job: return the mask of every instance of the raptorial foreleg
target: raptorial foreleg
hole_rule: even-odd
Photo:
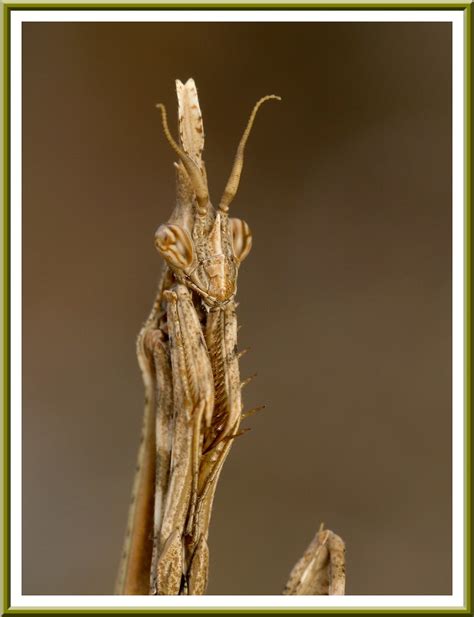
[[[240,377],[237,346],[237,320],[234,302],[230,302],[224,307],[220,307],[209,311],[206,327],[206,340],[214,376],[215,390],[215,408],[210,429],[207,433],[200,468],[198,490],[198,500],[194,522],[195,527],[194,536],[207,538],[214,495],[221,470],[231,447],[233,439],[238,433],[242,410]]]
[[[190,523],[194,515],[199,466],[202,448],[202,426],[210,424],[214,405],[214,388],[212,371],[200,323],[189,291],[182,285],[178,285],[165,293],[173,385],[174,424],[169,484],[159,537],[160,550],[157,565],[157,580],[156,593],[170,595],[184,594],[188,592],[187,576],[198,541],[189,531],[193,527]]]
[[[170,450],[168,443],[171,428],[172,400],[171,369],[167,346],[163,332],[148,322],[141,331],[137,341],[137,355],[145,386],[145,408],[141,440],[127,526],[126,536],[116,588],[116,594],[135,595],[149,594],[150,588],[150,568],[153,558],[154,545],[153,541],[154,517],[162,510],[158,497],[165,494],[169,464]]]

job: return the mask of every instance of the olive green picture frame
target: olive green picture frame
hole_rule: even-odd
[[[319,2],[147,2],[142,0],[136,3],[124,1],[77,2],[3,1],[1,14],[3,41],[2,83],[3,87],[3,147],[2,151],[3,207],[3,358],[2,378],[3,382],[3,500],[2,517],[3,539],[2,614],[82,614],[86,615],[103,614],[131,615],[144,613],[259,614],[299,613],[330,614],[454,614],[472,615],[472,530],[471,455],[472,449],[471,364],[472,337],[471,324],[471,231],[472,219],[471,212],[472,118],[471,87],[472,21],[473,15],[471,2],[426,1],[410,2],[405,1],[369,2],[345,1]],[[59,10],[111,10],[115,9],[137,11],[143,9],[166,10],[232,9],[329,10],[419,10],[459,11],[463,13],[465,29],[464,49],[465,81],[465,125],[465,173],[464,177],[465,263],[465,302],[464,306],[465,330],[464,352],[465,388],[464,396],[465,458],[465,588],[464,607],[459,609],[439,608],[334,608],[235,608],[142,608],[138,609],[122,608],[12,608],[10,598],[10,368],[10,265],[10,83],[10,28],[12,11],[33,10],[38,11]]]

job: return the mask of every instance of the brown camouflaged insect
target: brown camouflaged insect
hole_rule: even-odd
[[[242,416],[241,386],[235,298],[239,266],[251,250],[252,238],[248,225],[239,218],[229,218],[229,207],[237,191],[243,165],[244,151],[257,111],[264,101],[280,98],[273,95],[263,97],[255,105],[238,147],[230,176],[217,210],[211,205],[202,153],[204,145],[204,131],[195,82],[191,78],[184,84],[177,79],[180,145],[176,143],[169,131],[165,107],[159,103],[166,138],[179,159],[175,164],[177,180],[177,202],[169,221],[159,227],[155,235],[155,246],[166,262],[152,310],[138,337],[137,353],[145,387],[145,409],[143,429],[125,542],[116,589],[117,594],[140,594],[181,595],[204,594],[207,586],[209,554],[207,541],[213,498],[221,469],[239,429]],[[297,577],[302,565],[291,579],[284,593],[298,593]],[[318,578],[323,567],[320,559]]]

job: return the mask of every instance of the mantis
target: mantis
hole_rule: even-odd
[[[126,535],[116,588],[117,594],[188,595],[204,594],[207,586],[209,561],[208,537],[213,500],[221,470],[235,438],[242,433],[240,425],[243,414],[239,360],[244,351],[239,352],[237,342],[236,292],[239,267],[252,247],[252,235],[246,221],[229,216],[230,206],[237,192],[243,165],[245,147],[258,110],[263,103],[281,98],[274,95],[265,96],[255,104],[239,144],[228,181],[217,208],[211,204],[203,155],[204,128],[194,79],[185,82],[177,81],[179,143],[171,136],[164,104],[159,104],[164,134],[176,157],[176,205],[168,221],[159,226],[155,234],[155,247],[164,259],[164,267],[152,309],[138,336],[137,356],[145,388],[145,407],[143,425]],[[284,593],[298,593],[301,566]],[[305,556],[305,569],[312,561]],[[319,558],[319,576],[324,566]]]

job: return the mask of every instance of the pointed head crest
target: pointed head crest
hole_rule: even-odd
[[[245,146],[251,131],[257,111],[264,102],[271,99],[281,100],[278,96],[270,95],[259,100],[254,107],[237,149],[231,173],[216,212],[211,204],[202,154],[204,146],[204,131],[195,82],[191,78],[184,84],[177,79],[178,113],[180,144],[176,143],[169,130],[165,106],[161,103],[157,105],[161,112],[164,133],[168,142],[179,158],[178,173],[178,203],[169,223],[160,226],[155,236],[155,245],[174,272],[177,279],[199,293],[207,306],[225,303],[235,295],[238,266],[249,253],[252,242],[250,229],[244,221],[228,218],[229,206],[237,192],[243,166]],[[186,201],[187,189],[191,188],[192,195]]]

